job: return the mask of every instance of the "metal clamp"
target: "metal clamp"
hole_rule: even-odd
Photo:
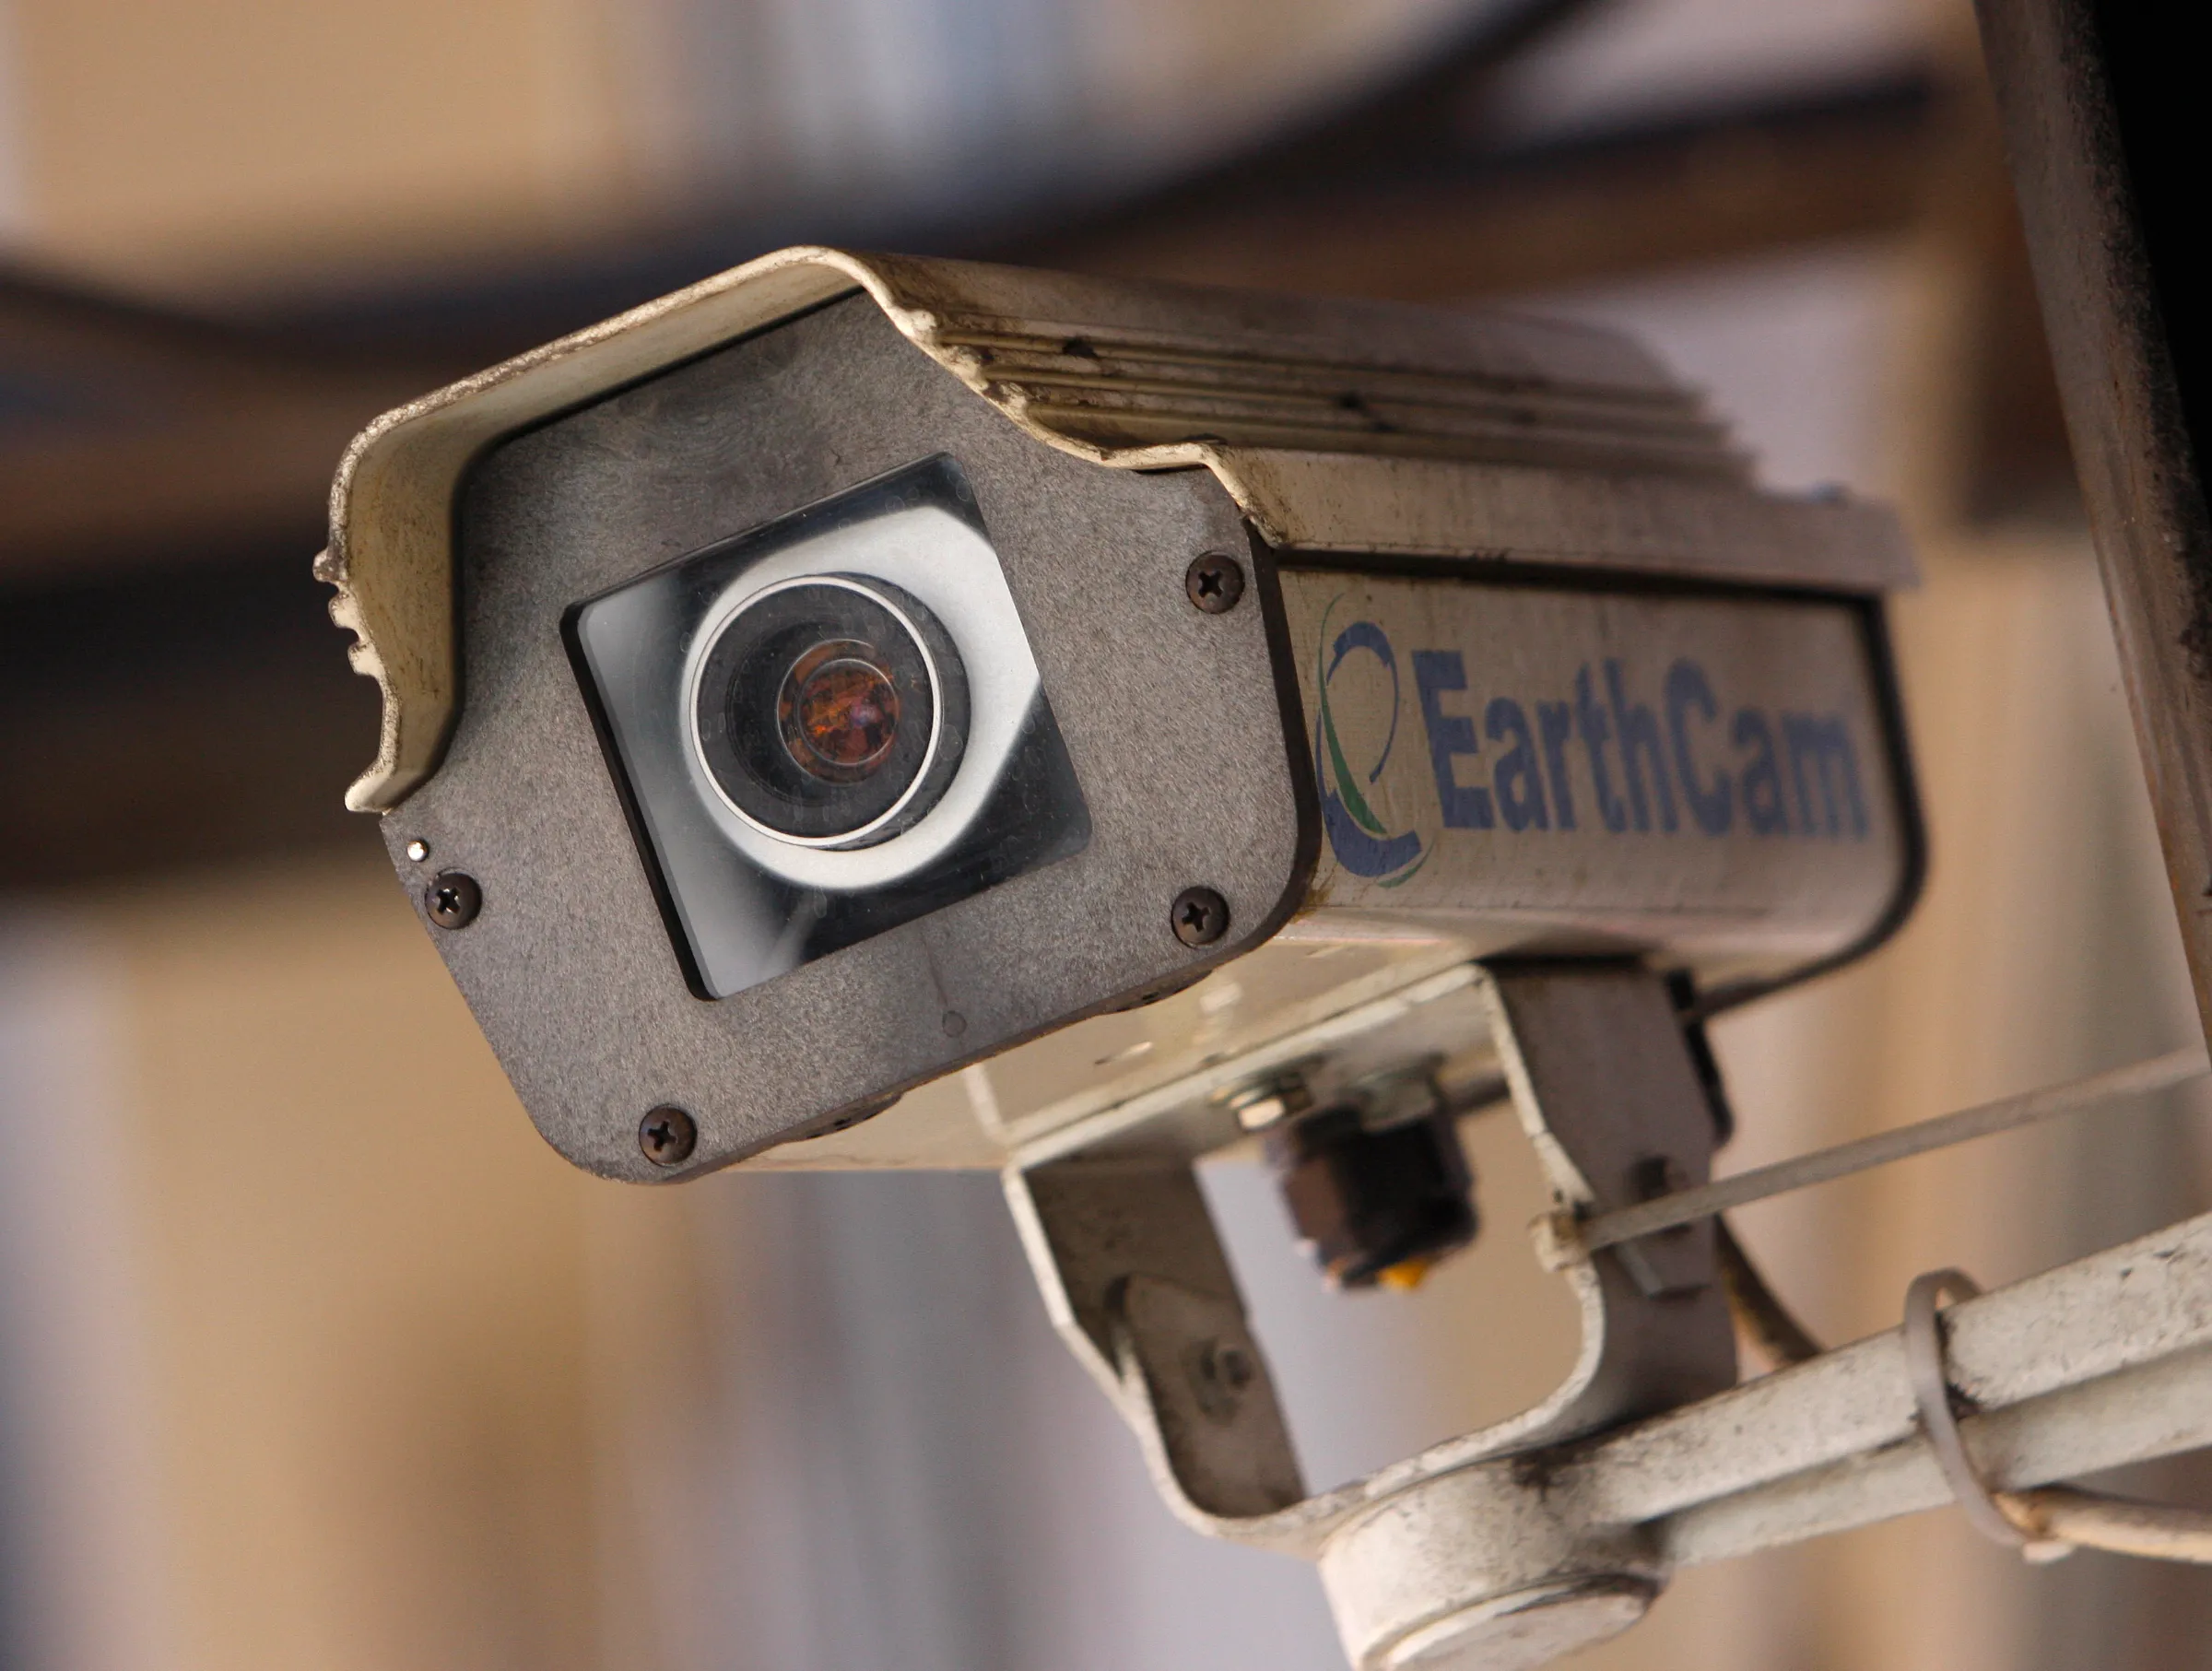
[[[1943,1297],[1968,1300],[1983,1292],[1974,1279],[1954,1267],[1921,1274],[1909,1287],[1904,1306],[1902,1342],[1907,1371],[1919,1417],[1934,1456],[1963,1512],[1978,1532],[2036,1563],[2053,1561],[2073,1553],[2073,1544],[2034,1538],[2018,1525],[1975,1467],[1966,1451],[1950,1398],[1937,1306]]]

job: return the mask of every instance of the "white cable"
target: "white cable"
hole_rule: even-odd
[[[1582,1249],[1594,1251],[1700,1219],[1771,1195],[1827,1182],[1940,1147],[2082,1111],[2109,1100],[2161,1090],[2212,1072],[2204,1047],[2194,1046],[2115,1069],[1990,1102],[1806,1155],[1602,1215],[1574,1227]]]
[[[2034,1538],[2138,1557],[2212,1565],[2212,1513],[2183,1508],[2141,1502],[2064,1486],[2023,1492],[1998,1494],[1998,1502]]]

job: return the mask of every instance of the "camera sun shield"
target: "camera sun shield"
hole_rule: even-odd
[[[579,605],[567,620],[572,654],[693,992],[719,999],[1083,849],[1090,819],[1004,573],[960,465],[939,454],[712,546]]]

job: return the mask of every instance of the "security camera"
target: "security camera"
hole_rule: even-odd
[[[1849,498],[1766,494],[1703,405],[1626,339],[1583,324],[1107,280],[802,247],[766,257],[455,384],[376,421],[344,457],[321,574],[384,702],[380,755],[347,799],[380,818],[396,870],[540,1131],[571,1160],[614,1178],[665,1180],[753,1159],[769,1165],[992,1165],[1117,1110],[1173,1108],[1186,1148],[1241,1139],[1290,1079],[1377,1130],[1406,1124],[1405,1074],[1436,1089],[1483,1077],[1422,997],[1474,961],[1531,957],[1641,960],[1716,994],[1757,989],[1864,950],[1897,921],[1916,885],[1919,840],[1879,599],[1912,573],[1895,520]],[[1326,1130],[1312,1126],[1295,1164],[1327,1169]]]
[[[380,818],[395,868],[539,1130],[576,1163],[618,1179],[677,1179],[722,1166],[998,1167],[1054,1324],[1135,1431],[1170,1506],[1208,1534],[1314,1558],[1359,1667],[1529,1665],[1632,1623],[1667,1576],[1657,1545],[1590,1528],[1483,1465],[1707,1397],[1736,1375],[1717,1234],[1707,1221],[1598,1246],[1574,1227],[1702,1183],[1728,1120],[1701,1018],[1865,952],[1902,919],[1919,882],[1922,845],[1881,604],[1912,571],[1894,518],[1843,496],[1768,494],[1697,398],[1615,334],[1528,319],[1185,288],[804,248],[771,255],[465,381],[378,420],[342,462],[322,575],[384,703],[379,757],[347,798]],[[1341,1287],[1406,1286],[1479,1229],[1460,1123],[1509,1096],[1555,1196],[1547,1258],[1575,1296],[1583,1343],[1566,1383],[1524,1414],[1312,1497],[1192,1166],[1218,1150],[1264,1147],[1300,1236]]]

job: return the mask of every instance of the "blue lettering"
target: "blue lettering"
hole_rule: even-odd
[[[1442,712],[1439,693],[1467,688],[1463,659],[1458,652],[1415,651],[1411,659],[1444,825],[1448,828],[1490,829],[1494,822],[1489,791],[1481,787],[1464,787],[1457,783],[1453,764],[1456,757],[1478,755],[1479,747],[1471,717]]]
[[[1605,665],[1607,689],[1619,744],[1623,771],[1635,829],[1641,832],[1652,828],[1651,807],[1647,800],[1644,767],[1648,764],[1661,829],[1671,833],[1678,828],[1673,794],[1665,765],[1659,724],[1649,704],[1627,701],[1621,662],[1609,658]]]
[[[1491,700],[1485,711],[1485,731],[1491,741],[1512,745],[1495,766],[1493,779],[1497,810],[1507,829],[1517,832],[1529,828],[1548,829],[1549,821],[1535,744],[1525,714],[1518,701],[1503,697]]]
[[[1542,741],[1542,747],[1559,830],[1571,830],[1577,828],[1571,784],[1564,750],[1572,736],[1572,711],[1567,702],[1538,702],[1535,705]]]
[[[1783,714],[1782,723],[1796,797],[1801,832],[1838,837],[1846,822],[1853,839],[1866,834],[1866,819],[1848,728],[1840,715]],[[1818,788],[1820,816],[1817,818],[1812,790]]]
[[[1444,698],[1470,691],[1465,655],[1459,651],[1420,650],[1409,657],[1443,825],[1448,829],[1572,831],[1578,828],[1571,745],[1581,743],[1599,818],[1607,831],[1676,831],[1688,826],[1711,838],[1726,837],[1739,826],[1751,835],[1865,839],[1871,825],[1850,723],[1842,713],[1723,708],[1706,668],[1695,657],[1677,656],[1665,673],[1657,703],[1633,700],[1623,659],[1609,657],[1577,668],[1571,700],[1534,700],[1503,695],[1476,700],[1479,716],[1445,712]],[[1348,792],[1342,799],[1324,792],[1323,809],[1341,860],[1362,875],[1362,838],[1381,862],[1381,837],[1345,761],[1332,754],[1324,792],[1340,782]],[[1395,663],[1378,629],[1363,622],[1347,630],[1335,647],[1336,661],[1357,648],[1371,652],[1395,677]],[[1315,746],[1334,745],[1334,735],[1322,735]]]
[[[1751,832],[1760,835],[1785,835],[1790,832],[1772,733],[1766,715],[1757,709],[1739,709],[1732,723],[1731,735],[1738,749],[1750,748],[1752,758],[1743,766],[1740,778],[1747,823]]]
[[[1684,657],[1674,662],[1665,681],[1665,702],[1677,768],[1690,811],[1700,830],[1710,836],[1724,835],[1732,826],[1734,808],[1734,784],[1726,771],[1716,771],[1710,787],[1702,783],[1688,732],[1688,717],[1693,706],[1708,723],[1717,716],[1717,704],[1703,669],[1694,661]]]
[[[1595,797],[1606,829],[1618,834],[1627,829],[1628,814],[1613,792],[1603,749],[1612,732],[1605,712],[1594,698],[1589,668],[1585,665],[1578,670],[1575,682],[1575,716],[1587,751]]]

